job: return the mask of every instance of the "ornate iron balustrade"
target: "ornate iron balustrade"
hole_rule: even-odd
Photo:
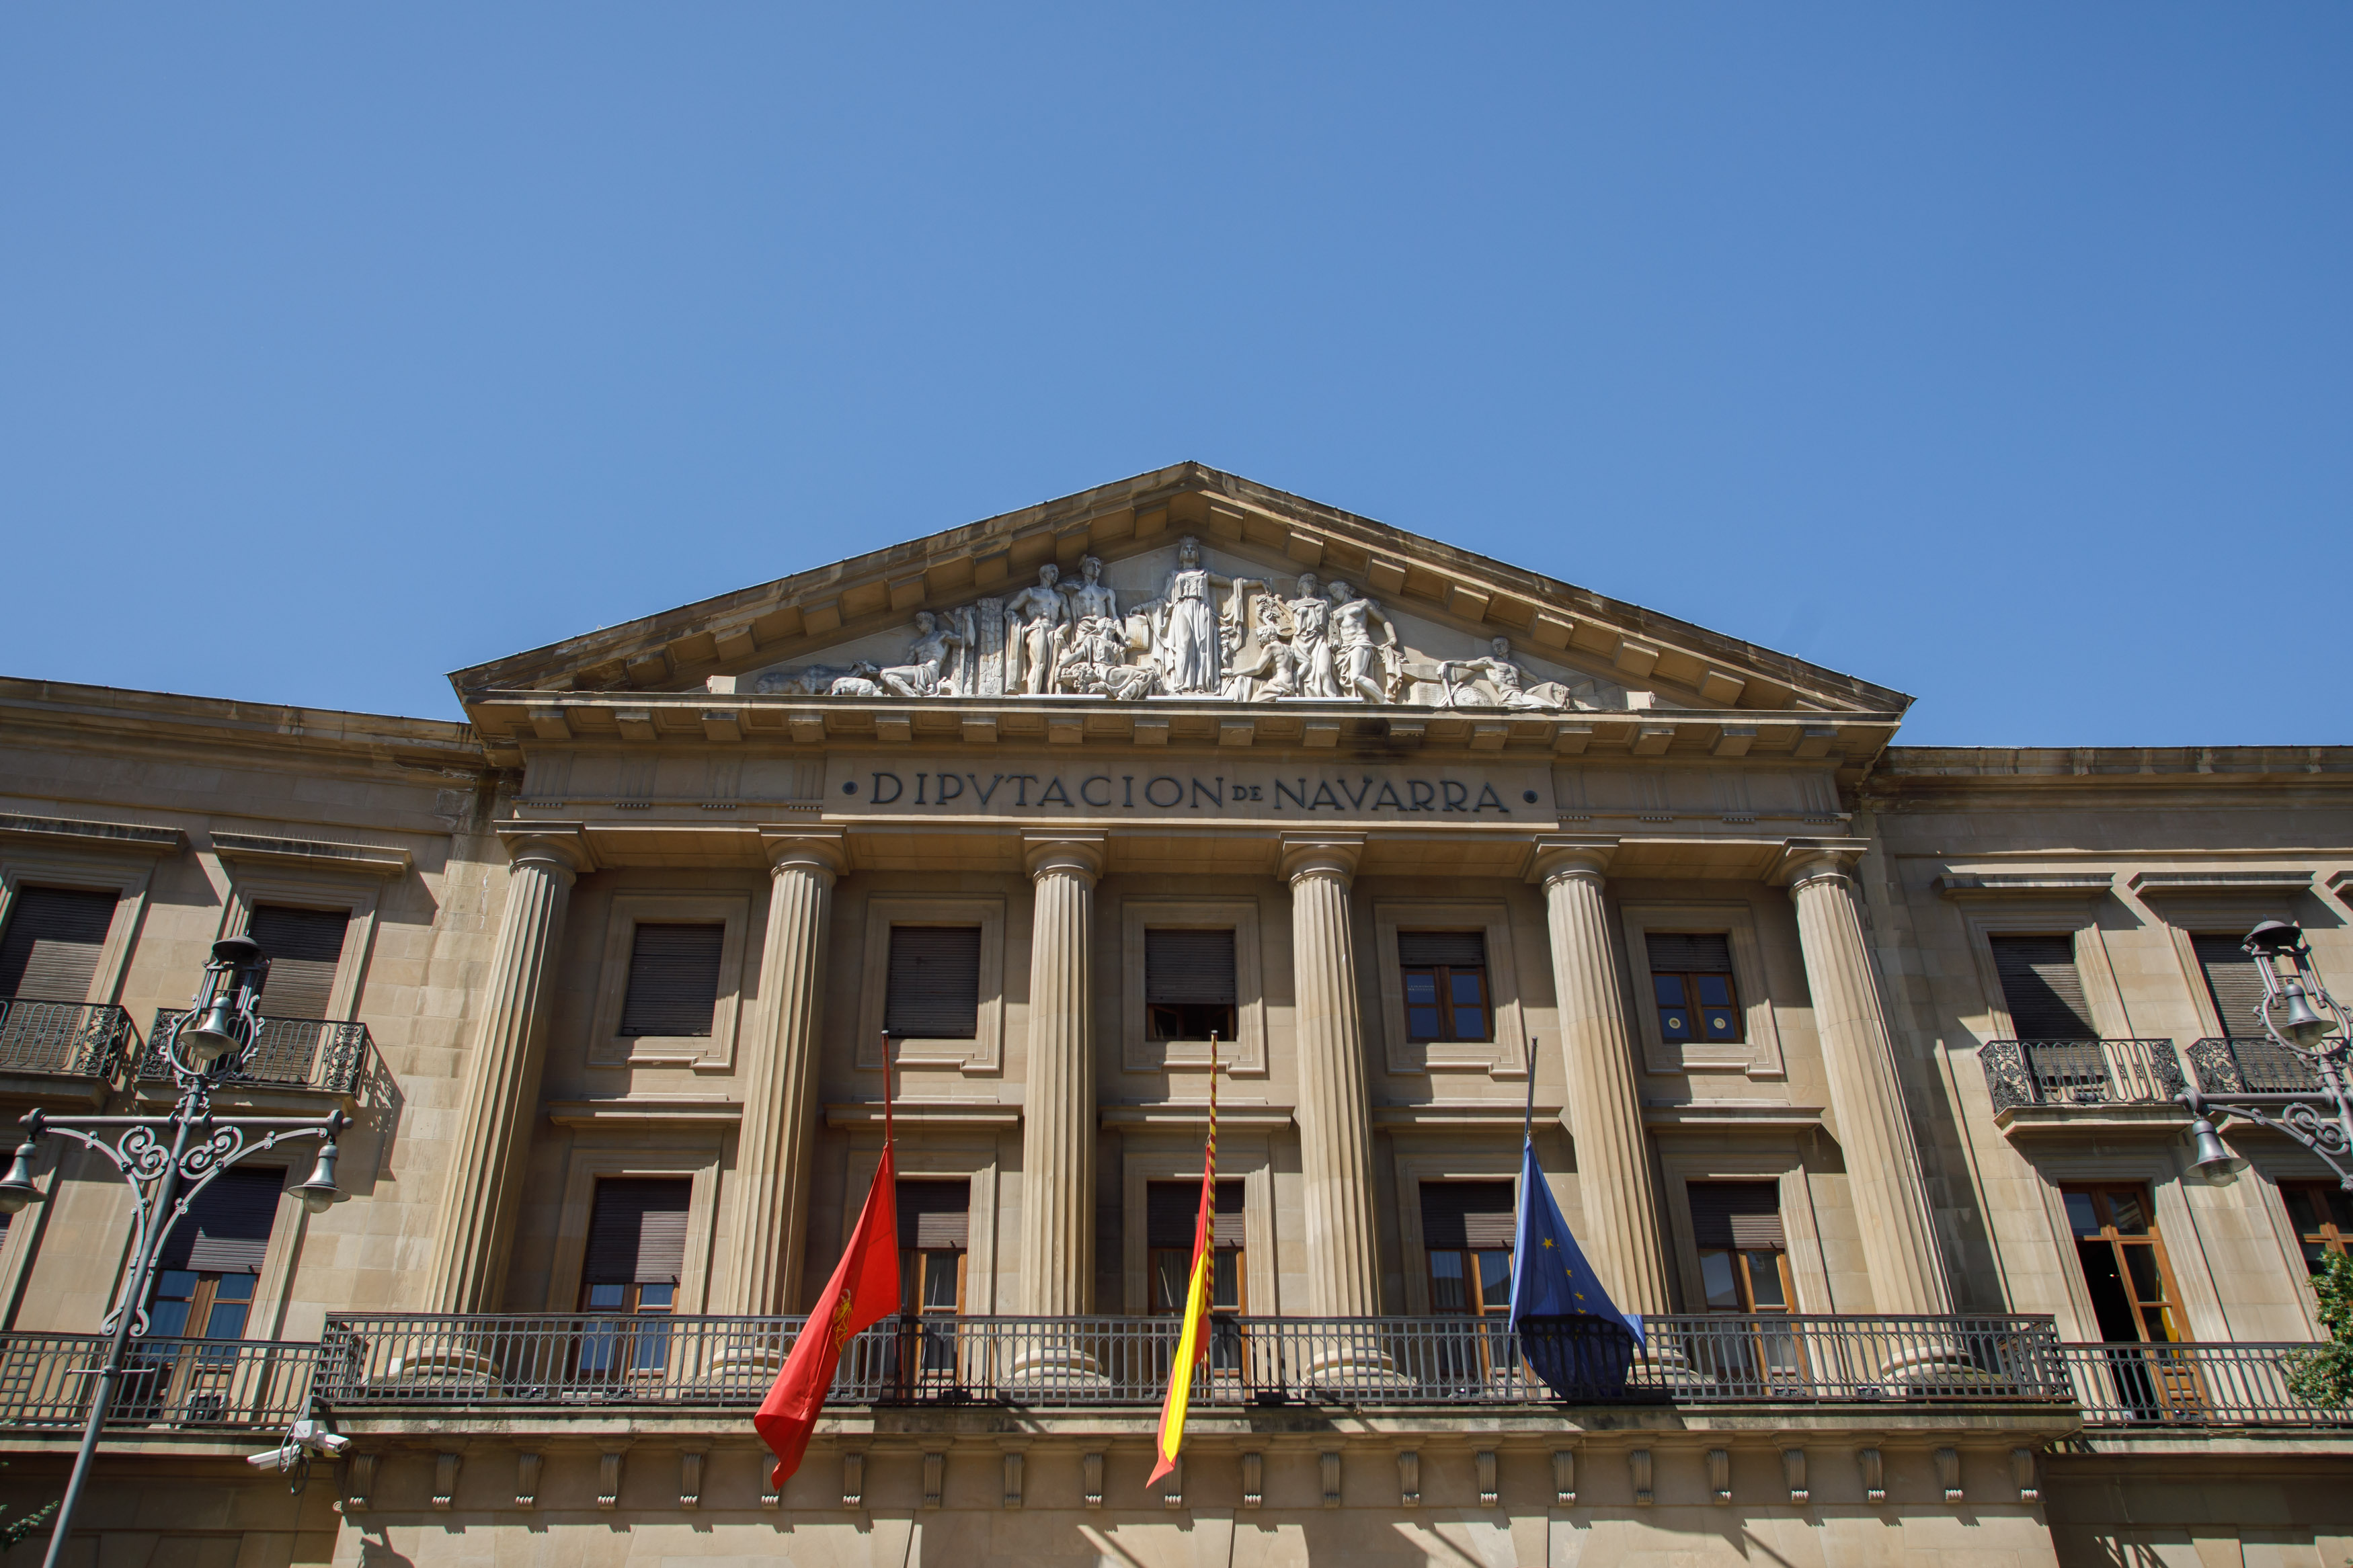
[[[38,1071],[111,1079],[133,1033],[129,1015],[121,1007],[111,1004],[74,1004],[18,997],[0,998],[0,1071]]]
[[[804,1320],[780,1317],[480,1316],[331,1316],[324,1335],[320,1393],[334,1406],[482,1407],[620,1404],[752,1407],[765,1392]],[[1597,1373],[1577,1393],[1595,1401],[1704,1403],[2066,1402],[2069,1396],[2052,1319],[2019,1317],[1922,1318],[1711,1316],[1648,1319],[1649,1350],[1626,1367],[1572,1333],[1551,1348]],[[1176,1320],[1146,1317],[903,1317],[875,1324],[846,1346],[831,1397],[839,1403],[1040,1406],[1151,1405],[1162,1397],[1176,1342]],[[1520,1405],[1556,1402],[1522,1360],[1523,1342],[1495,1320],[1438,1316],[1365,1319],[1217,1318],[1191,1397],[1203,1407],[1278,1405]]]
[[[2188,1048],[2201,1093],[2216,1095],[2257,1094],[2317,1094],[2320,1090],[2319,1078],[2310,1059],[2265,1037],[2229,1037],[2201,1038]]]
[[[365,1074],[374,1045],[364,1023],[265,1017],[263,1027],[241,1067],[226,1081],[312,1089],[344,1095],[356,1093]],[[170,1081],[174,1076],[162,1045],[185,1013],[174,1008],[157,1011],[137,1075],[141,1079]]]
[[[2297,1397],[2289,1388],[2290,1374],[2319,1347],[2311,1343],[2148,1343],[2067,1344],[2061,1347],[2073,1397],[2089,1426],[2353,1426],[2353,1408],[2316,1406]]]
[[[308,1412],[321,1343],[229,1340],[144,1339],[132,1342],[126,1377],[107,1418],[109,1427],[232,1428],[280,1429]],[[87,1419],[98,1369],[107,1357],[107,1336],[15,1332],[0,1335],[0,1428],[79,1429]]]
[[[2169,1105],[2185,1086],[2181,1067],[2170,1038],[2080,1040],[1993,1040],[1980,1047],[1979,1056],[1996,1113],[2025,1106]]]

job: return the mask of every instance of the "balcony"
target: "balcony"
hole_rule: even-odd
[[[278,1430],[307,1413],[322,1346],[314,1343],[250,1341],[149,1339],[132,1342],[126,1373],[108,1421],[109,1427],[183,1430]],[[109,1343],[107,1336],[30,1332],[0,1333],[0,1431],[53,1429],[78,1431],[88,1419],[90,1399]]]
[[[133,1034],[130,1017],[121,1007],[107,1004],[74,1004],[18,997],[0,998],[0,1090],[26,1098],[45,1098],[67,1087],[57,1080],[76,1079],[69,1091],[96,1104],[115,1075]]]
[[[240,1068],[227,1080],[229,1085],[254,1089],[305,1091],[356,1100],[374,1059],[373,1040],[365,1025],[355,1022],[266,1017],[258,1040]],[[185,1014],[176,1009],[158,1010],[135,1076],[143,1082],[170,1083],[174,1077],[162,1046],[173,1027]]]
[[[2067,1344],[2060,1347],[2073,1401],[2082,1407],[2086,1426],[2160,1427],[2249,1426],[2284,1427],[2353,1427],[2353,1408],[2316,1406],[2297,1397],[2289,1388],[2290,1374],[2318,1348],[2312,1343],[2151,1343]]]
[[[2185,1114],[2174,1105],[2186,1082],[2171,1039],[2004,1039],[1986,1042],[1978,1050],[1996,1118],[2005,1127],[2106,1116],[2125,1120],[2147,1120],[2152,1110],[2168,1121]]]
[[[2211,1095],[2253,1096],[2313,1094],[2319,1092],[2319,1079],[2311,1060],[2265,1037],[2204,1037],[2188,1047],[2200,1092]]]

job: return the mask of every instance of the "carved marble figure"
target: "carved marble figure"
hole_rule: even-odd
[[[1150,694],[1156,679],[1152,668],[1131,665],[1125,662],[1132,645],[1122,623],[1107,616],[1091,615],[1078,621],[1069,631],[1058,658],[1055,674],[1057,690],[1075,694],[1098,694],[1119,700],[1136,700]]]
[[[1357,697],[1375,704],[1390,700],[1391,672],[1401,658],[1397,627],[1371,600],[1356,596],[1349,584],[1335,580],[1326,591],[1332,604],[1331,618],[1339,691],[1343,697]],[[1369,622],[1379,622],[1385,638],[1377,644],[1369,631]]]
[[[1340,696],[1330,637],[1332,605],[1319,593],[1319,579],[1313,574],[1303,574],[1297,580],[1298,597],[1285,604],[1292,627],[1291,644],[1296,659],[1300,695],[1309,699],[1335,699]]]
[[[955,694],[943,679],[943,671],[957,650],[966,646],[966,639],[956,632],[939,626],[937,617],[926,611],[918,611],[914,618],[917,636],[909,650],[907,665],[882,668],[878,674],[881,687],[892,694],[905,697],[928,697]]]
[[[1249,584],[1257,591],[1246,596],[1251,619],[1249,637],[1235,634],[1229,639],[1237,649],[1228,667],[1221,695],[1235,701],[1272,700],[1299,695],[1296,657],[1290,644],[1282,605],[1258,583]]]
[[[1525,673],[1513,658],[1509,637],[1498,637],[1492,640],[1489,656],[1472,660],[1446,661],[1438,667],[1446,689],[1443,706],[1464,706],[1463,689],[1452,684],[1456,674],[1484,679],[1495,692],[1498,705],[1511,710],[1557,711],[1575,707],[1574,698],[1562,683],[1547,681],[1531,687],[1525,684]]]
[[[1081,561],[1081,581],[1062,585],[1062,592],[1067,595],[1073,622],[1082,622],[1091,618],[1115,621],[1119,619],[1114,591],[1101,581],[1103,564],[1098,557],[1090,554]]]
[[[1034,695],[1052,691],[1053,667],[1070,612],[1069,600],[1058,590],[1059,568],[1050,562],[1039,567],[1038,583],[1006,600],[1006,612],[1008,618],[1006,688]]]
[[[1179,541],[1176,568],[1168,576],[1162,596],[1139,609],[1154,616],[1155,651],[1162,689],[1174,694],[1211,694],[1221,689],[1225,653],[1213,598],[1216,587],[1235,587],[1234,580],[1206,568],[1198,539],[1188,535]]]
[[[761,673],[755,689],[762,694],[831,695],[836,682],[844,679],[871,679],[879,674],[876,667],[861,659],[848,666],[810,665],[795,669],[773,669]]]

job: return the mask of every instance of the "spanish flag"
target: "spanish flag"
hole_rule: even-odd
[[[1158,1427],[1156,1465],[1147,1480],[1148,1489],[1174,1471],[1180,1452],[1195,1367],[1207,1354],[1210,1285],[1214,1258],[1214,1233],[1217,1121],[1216,1111],[1217,1041],[1211,1037],[1209,1118],[1204,1168],[1187,1290],[1180,1333]]]

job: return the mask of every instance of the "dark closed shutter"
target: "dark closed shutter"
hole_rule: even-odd
[[[326,1018],[350,916],[348,910],[303,909],[264,904],[256,907],[247,933],[271,961],[263,991],[262,1013],[269,1018],[320,1019]]]
[[[220,1273],[259,1273],[282,1192],[285,1173],[281,1168],[225,1170],[199,1193],[187,1213],[174,1228],[162,1253],[162,1268]]]
[[[638,924],[635,930],[628,982],[618,1034],[623,1037],[709,1037],[718,994],[724,931],[723,924]]]
[[[1511,1182],[1451,1182],[1421,1184],[1420,1194],[1425,1247],[1436,1250],[1505,1250],[1513,1245],[1514,1229],[1514,1188]]]
[[[2212,1002],[2225,1035],[2267,1037],[2259,1014],[2266,993],[2257,962],[2242,949],[2239,937],[2229,935],[2198,935],[2192,940]]]
[[[1786,1235],[1780,1214],[1778,1184],[1768,1183],[1694,1183],[1687,1187],[1696,1244],[1703,1248],[1729,1247],[1786,1249]]]
[[[2079,973],[2074,963],[2073,937],[2068,935],[1996,935],[1989,939],[2015,1037],[2025,1039],[2095,1039]]]
[[[78,1004],[86,1002],[118,897],[115,892],[20,886],[11,908],[5,933],[0,933],[0,995]]]
[[[902,1249],[927,1250],[965,1249],[969,1245],[970,1185],[968,1182],[902,1181],[896,1184],[898,1242]]]
[[[1208,930],[1172,929],[1145,931],[1145,1001],[1149,1004],[1236,1004],[1235,935],[1231,929]]]
[[[691,1181],[673,1178],[623,1178],[598,1182],[583,1268],[583,1284],[677,1283],[683,1271]]]
[[[1402,931],[1398,932],[1399,963],[1408,967],[1483,968],[1486,959],[1483,931]]]
[[[1732,966],[1727,936],[1723,933],[1651,932],[1646,935],[1647,958],[1653,973],[1732,973]]]
[[[1147,1247],[1188,1251],[1192,1247],[1201,1187],[1198,1181],[1154,1183],[1147,1187]],[[1239,1180],[1220,1180],[1216,1184],[1215,1210],[1212,1225],[1212,1244],[1217,1247],[1240,1247],[1245,1246],[1244,1183]]]
[[[917,1038],[964,1040],[977,1037],[981,928],[894,926],[891,931],[884,1027],[892,1034]]]

